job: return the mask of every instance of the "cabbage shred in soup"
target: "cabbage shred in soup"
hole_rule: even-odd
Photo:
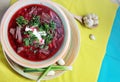
[[[60,48],[63,42],[64,38],[64,28],[60,18],[59,17],[53,10],[47,7],[40,4],[39,5],[36,4],[32,5],[26,6],[20,9],[15,13],[11,19],[9,24],[8,35],[9,41],[12,47],[17,54],[22,57],[28,60],[35,61],[41,61],[49,58],[53,56]]]

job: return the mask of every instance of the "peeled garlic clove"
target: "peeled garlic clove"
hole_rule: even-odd
[[[60,59],[56,62],[60,65],[65,65],[65,63],[63,59]]]
[[[55,71],[49,71],[47,74],[47,76],[51,76],[55,75]]]
[[[96,40],[95,36],[92,34],[90,34],[89,37],[91,40]]]

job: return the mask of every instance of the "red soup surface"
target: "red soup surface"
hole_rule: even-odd
[[[56,53],[60,48],[63,42],[64,38],[64,28],[61,20],[57,14],[51,9],[45,6],[41,5],[33,4],[34,5],[29,5],[22,8],[17,11],[12,17],[9,24],[8,35],[9,41],[12,47],[17,54],[22,57],[28,60],[35,61],[40,61],[45,60],[51,57],[56,54]]]

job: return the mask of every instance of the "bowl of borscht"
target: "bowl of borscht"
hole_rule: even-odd
[[[12,5],[5,13],[2,19],[0,29],[0,34],[1,42],[3,49],[7,54],[7,56],[11,59],[16,63],[22,66],[32,68],[39,68],[46,67],[53,64],[60,59],[69,52],[69,50],[71,42],[71,31],[69,23],[67,18],[63,11],[57,6],[53,4],[53,2],[45,0],[19,0],[19,1]]]

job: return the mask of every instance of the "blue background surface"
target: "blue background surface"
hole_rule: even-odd
[[[103,61],[102,63],[101,70],[99,75],[98,82],[120,82],[120,6],[117,11],[115,19],[113,25],[110,37],[108,43],[105,56]]]

